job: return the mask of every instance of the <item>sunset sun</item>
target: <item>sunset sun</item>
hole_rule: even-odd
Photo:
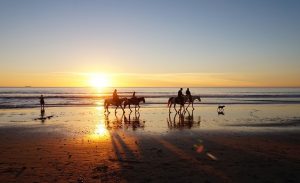
[[[109,86],[110,84],[110,82],[108,76],[104,74],[91,74],[89,77],[89,84],[91,87],[100,88],[104,88]]]
[[[300,114],[300,0],[118,0],[0,0],[0,140],[0,182],[174,182],[300,182]]]

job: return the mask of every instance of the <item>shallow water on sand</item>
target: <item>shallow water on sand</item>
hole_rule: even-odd
[[[184,113],[169,112],[167,108],[160,105],[153,105],[152,107],[142,108],[138,112],[126,110],[124,115],[120,109],[115,115],[114,109],[110,109],[111,113],[109,114],[104,113],[103,107],[59,107],[47,108],[43,119],[39,110],[35,108],[33,109],[11,109],[1,110],[0,115],[0,128],[24,128],[31,132],[40,132],[55,133],[63,135],[76,136],[82,136],[90,135],[99,137],[108,135],[108,132],[115,130],[139,134],[163,134],[181,131],[188,131],[192,132],[196,130],[242,131],[249,132],[262,132],[270,131],[274,132],[289,131],[299,131],[300,127],[300,105],[285,105],[227,105],[223,112],[218,112],[216,106],[212,105],[203,105],[196,107],[194,111],[191,108]]]
[[[141,108],[138,113],[126,111],[124,116],[120,110],[115,114],[112,108],[109,115],[104,113],[103,107],[57,107],[47,108],[43,119],[38,108],[24,109],[8,109],[0,111],[0,135],[2,140],[0,144],[0,179],[6,182],[146,182],[168,182],[172,180],[179,182],[246,182],[267,182],[271,180],[278,180],[278,182],[297,182],[299,175],[297,171],[299,167],[299,139],[300,105],[226,105],[224,113],[218,113],[216,105],[203,105],[196,107],[194,111],[190,110],[184,114],[169,113],[168,107],[160,105],[151,105],[151,107]]]
[[[0,109],[17,108],[30,108],[39,107],[39,98],[42,93],[45,98],[46,105],[51,106],[94,106],[94,107],[103,105],[103,99],[112,96],[113,88],[105,88],[101,89],[91,88],[36,88],[27,87],[23,88],[0,88]],[[190,88],[193,96],[201,96],[201,104],[300,104],[300,88]],[[172,97],[177,96],[177,92],[179,88],[164,88],[156,87],[152,88],[146,87],[148,88],[117,88],[120,97],[131,97],[134,90],[137,96],[146,98],[146,106],[154,104],[166,104],[169,98]],[[199,105],[198,101],[194,104]]]

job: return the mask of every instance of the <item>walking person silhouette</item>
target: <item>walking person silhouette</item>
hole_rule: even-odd
[[[42,94],[40,97],[40,104],[41,112],[44,112],[45,110],[45,104],[44,97]]]

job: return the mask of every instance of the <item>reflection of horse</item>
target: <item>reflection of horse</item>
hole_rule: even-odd
[[[184,100],[185,100],[183,97],[183,102],[179,97],[170,97],[168,101],[169,113],[171,113],[170,109],[173,104],[174,104],[174,108],[177,114],[178,112],[176,108],[176,104],[180,104],[180,108],[179,110],[180,112],[182,108],[182,106],[184,110],[184,105],[185,101]]]
[[[139,97],[137,98],[132,98],[125,101],[124,102],[124,110],[128,104],[130,111],[132,111],[130,107],[130,105],[135,105],[135,111],[137,106],[139,110],[140,106],[139,103],[141,102],[145,103],[145,98],[143,97]]]
[[[196,123],[198,127],[199,125],[200,127],[200,121],[201,123],[200,115],[197,121],[194,120],[194,115],[193,113],[194,109],[190,114],[189,110],[186,110],[186,112],[182,112],[176,113],[175,114],[172,121],[171,115],[169,112],[169,118],[167,118],[168,127],[171,129],[177,128],[180,129],[185,128],[187,127],[188,129],[192,128]]]
[[[132,112],[130,112],[127,118],[125,114],[126,113],[122,113],[122,115],[117,115],[117,113],[114,114],[115,118],[112,120],[110,120],[109,113],[107,114],[105,114],[105,124],[107,129],[109,130],[124,129],[124,128],[127,129],[131,126],[132,128],[132,130],[136,130],[138,128],[144,128],[144,120],[142,123],[140,120],[140,114],[139,112],[135,112],[135,114],[133,117],[131,116]]]
[[[125,117],[124,115],[124,119],[125,127],[128,128],[130,126],[132,126],[132,129],[135,130],[138,128],[140,128],[144,129],[144,125],[145,121],[142,121],[141,123],[140,118],[140,114],[139,112],[135,112],[135,113],[134,117],[131,118],[131,116],[132,112],[130,112],[127,119],[126,115]]]
[[[104,104],[105,112],[106,112],[110,113],[108,109],[109,106],[112,105],[116,106],[115,113],[118,108],[118,107],[122,107],[121,108],[123,111],[124,114],[125,112],[122,105],[124,101],[129,100],[126,98],[121,98],[117,100],[113,100],[114,99],[110,98],[104,100]]]
[[[194,96],[190,97],[193,99],[191,101],[188,96],[184,96],[185,102],[188,102],[188,107],[187,105],[186,110],[190,105],[191,104],[192,104],[192,108],[194,109],[193,105],[195,100],[199,100],[197,101],[201,102],[201,100],[200,96]]]
[[[117,114],[116,112],[115,114],[115,118],[114,120],[110,120],[109,116],[109,112],[108,114],[105,114],[105,123],[106,127],[108,130],[115,129],[122,129],[123,127],[123,120],[124,114],[123,112],[120,118]]]

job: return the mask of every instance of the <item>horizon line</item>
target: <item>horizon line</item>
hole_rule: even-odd
[[[108,87],[102,87],[105,88],[300,88],[300,86],[110,86]],[[0,88],[93,88],[95,87],[87,86],[0,86]]]

